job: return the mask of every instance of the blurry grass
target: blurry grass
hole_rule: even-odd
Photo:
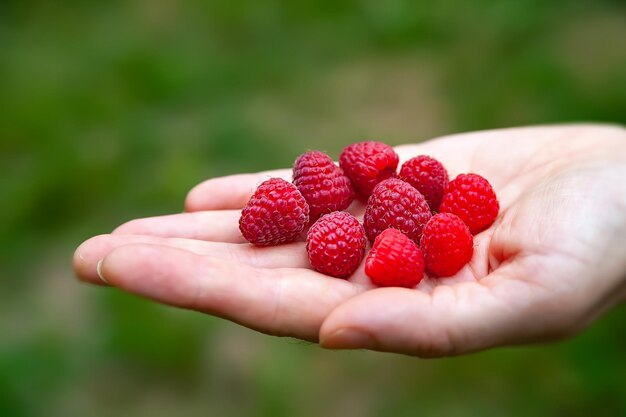
[[[617,1],[444,1],[419,4],[405,0],[371,1],[159,1],[60,2],[7,1],[0,3],[0,268],[0,416],[249,415],[253,416],[386,415],[498,416],[503,415],[612,416],[626,414],[626,391],[620,378],[625,374],[624,309],[618,309],[577,339],[553,346],[500,350],[456,359],[425,361],[391,355],[325,352],[310,346],[262,336],[212,318],[158,306],[117,292],[81,286],[72,281],[69,260],[74,246],[91,235],[106,232],[129,218],[181,211],[185,192],[194,184],[211,176],[287,166],[303,149],[320,148],[336,155],[345,144],[371,136],[396,145],[459,131],[528,124],[588,120],[626,123],[626,33],[624,4]]]

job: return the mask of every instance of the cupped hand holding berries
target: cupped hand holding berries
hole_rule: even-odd
[[[484,230],[483,220],[468,225],[474,234],[473,255],[459,243],[471,238],[462,227],[468,213],[444,195],[439,210],[459,216],[437,215],[424,230],[445,230],[455,236],[454,247],[472,260],[452,277],[436,278],[435,272],[412,288],[377,288],[365,274],[366,261],[347,279],[331,278],[312,269],[301,237],[290,243],[264,247],[247,244],[238,226],[241,211],[259,184],[275,176],[291,181],[290,170],[231,176],[207,180],[189,193],[185,213],[130,221],[109,234],[92,238],[78,248],[74,261],[78,278],[96,284],[105,283],[164,303],[223,317],[265,333],[317,341],[327,348],[364,348],[430,357],[460,354],[496,346],[546,341],[573,335],[626,297],[626,131],[620,127],[576,125],[509,129],[462,134],[395,148],[401,163],[418,155],[430,155],[443,163],[450,175],[449,191],[462,188],[467,180],[457,174],[476,173],[488,179],[497,194],[500,208],[496,222]],[[320,234],[329,227],[355,231],[355,243],[366,241],[359,224],[347,216],[334,216],[315,230]],[[380,239],[381,248],[370,264],[384,275],[385,257],[392,256],[399,237],[389,233]],[[451,265],[425,255],[424,265],[445,274]],[[388,156],[380,160],[380,177],[394,177],[388,166],[396,162]],[[423,236],[421,246],[435,253],[443,246]],[[357,198],[348,211],[362,218],[364,203]],[[438,202],[440,190],[423,189],[429,203]],[[428,166],[433,175],[440,175],[430,161],[419,160],[412,165]],[[369,183],[355,191],[360,196],[373,186]],[[336,174],[331,166],[323,168],[334,181]],[[354,256],[360,256],[360,249],[353,249]],[[341,274],[346,266],[337,265]],[[420,186],[423,178],[411,185]]]

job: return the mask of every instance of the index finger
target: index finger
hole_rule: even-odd
[[[188,193],[185,204],[185,211],[190,212],[209,210],[226,210],[241,209],[261,182],[274,177],[282,178],[288,181],[292,180],[292,169],[280,169],[256,173],[238,174],[210,179],[199,184]],[[425,154],[440,158],[445,164],[456,168],[452,172],[463,172],[468,170],[465,166],[468,152],[449,152],[450,145],[449,140],[430,140],[422,143],[397,146],[395,150],[400,155],[401,163],[414,156]],[[475,146],[474,141],[463,141],[464,147],[470,149]],[[460,149],[456,140],[455,147]],[[462,159],[461,163],[456,159]]]
[[[260,183],[271,178],[276,177],[291,181],[291,170],[287,169],[282,169],[250,174],[239,174],[214,178],[205,181],[194,187],[188,194],[185,203],[185,211],[190,212],[209,210],[224,210],[241,209],[248,200]]]

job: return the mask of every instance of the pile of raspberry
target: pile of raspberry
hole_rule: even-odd
[[[447,170],[438,160],[422,154],[406,161],[398,171],[399,157],[391,146],[380,142],[368,141],[348,145],[342,152],[337,165],[329,155],[319,151],[309,151],[298,157],[293,166],[293,183],[275,177],[261,183],[242,211],[239,226],[242,234],[250,243],[261,246],[277,245],[297,240],[306,231],[306,248],[311,266],[320,273],[339,278],[346,278],[354,274],[362,263],[369,242],[372,246],[365,261],[365,273],[376,286],[415,287],[425,275],[441,278],[454,276],[471,261],[474,249],[472,236],[489,228],[498,216],[499,204],[493,188],[486,179],[476,173],[460,174],[450,182]],[[367,203],[362,222],[346,211],[355,199]]]

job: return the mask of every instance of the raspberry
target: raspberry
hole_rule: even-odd
[[[467,226],[460,218],[453,214],[447,213],[441,213],[432,217],[423,230],[423,234],[421,240],[421,247],[424,252],[424,256],[427,270],[430,275],[441,277],[448,277],[454,275],[471,260],[473,253],[473,238]]]
[[[302,195],[294,185],[280,178],[273,178],[261,183],[242,211],[239,223],[240,230],[245,239],[256,245],[263,246],[280,244],[294,240],[304,229],[309,219],[309,207]]]
[[[349,179],[327,154],[319,151],[311,151],[303,154],[294,162],[293,172],[294,184],[303,195],[310,207],[310,222],[317,220],[321,215],[346,209],[351,203],[354,197],[354,193]]]
[[[400,171],[399,177],[414,187],[423,194],[430,207],[433,212],[438,210],[446,187],[449,181],[447,170],[444,167],[439,161],[431,157],[425,155],[421,155],[410,159],[403,164]]]
[[[398,229],[414,241],[419,242],[423,227],[431,217],[431,211],[423,195],[413,187],[402,180],[393,178],[385,180],[377,185],[368,200],[364,216],[364,227],[368,238],[372,243],[382,231],[391,227]]]
[[[334,212],[323,216],[312,225],[307,234],[307,243],[306,247],[309,260],[314,269],[327,275],[343,278],[353,274],[363,259],[366,245],[365,233],[363,227],[355,217],[345,212]]]
[[[391,228],[382,232],[376,239],[374,245],[367,258],[365,264],[365,273],[375,285],[382,286],[414,287],[420,282],[423,277],[424,271],[424,260],[422,252],[415,242],[414,242],[401,232],[395,229]]]
[[[349,177],[356,192],[363,199],[367,199],[377,184],[386,179],[395,176],[399,158],[391,146],[383,143],[372,141],[351,144],[342,151],[339,159],[340,165],[344,172]]]
[[[440,206],[440,212],[445,212],[457,215],[469,228],[472,234],[476,234],[486,229],[494,223],[499,211],[499,204],[495,193],[489,182],[481,176],[476,174],[461,174],[448,184]]]

